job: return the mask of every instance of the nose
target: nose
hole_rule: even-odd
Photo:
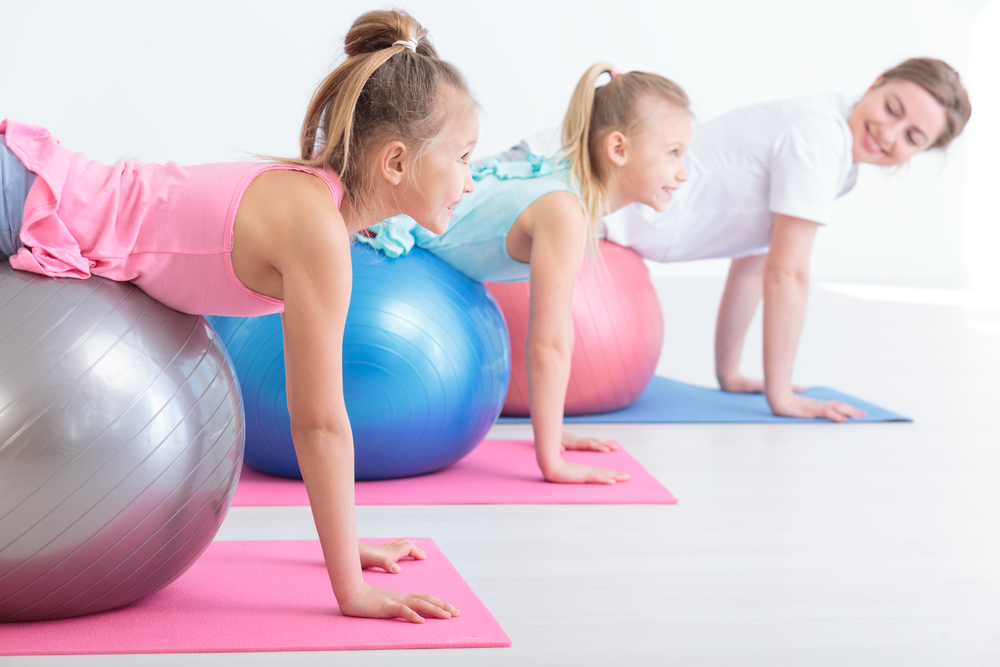
[[[682,183],[688,180],[689,176],[686,168],[682,167],[677,173],[675,177],[677,181]]]
[[[902,138],[903,133],[905,132],[906,124],[904,119],[896,119],[891,122],[883,125],[882,137],[883,147],[887,153],[893,153],[896,145]]]
[[[475,188],[475,182],[471,174],[471,168],[467,167],[465,171],[463,189],[463,193],[466,194],[473,192]]]

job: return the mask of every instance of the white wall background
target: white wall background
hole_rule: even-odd
[[[441,53],[465,72],[487,111],[478,156],[502,150],[526,135],[559,122],[577,77],[593,62],[609,59],[621,69],[644,69],[668,75],[687,89],[702,122],[735,107],[771,99],[833,91],[859,96],[879,72],[912,55],[930,55],[945,59],[963,73],[970,73],[970,35],[979,15],[1000,13],[995,5],[984,14],[987,0],[844,0],[823,3],[779,0],[666,3],[637,0],[511,0],[504,2],[404,0],[398,2],[428,27]],[[0,116],[46,126],[67,146],[107,162],[123,157],[190,163],[238,159],[248,153],[292,155],[296,151],[298,127],[312,89],[335,62],[344,33],[357,13],[382,6],[375,2],[314,0],[146,3],[93,0],[84,3],[35,0],[0,0]],[[864,168],[857,189],[838,204],[835,222],[821,234],[814,260],[816,278],[856,280],[955,279],[968,274],[964,260],[986,262],[970,250],[997,220],[983,221],[998,210],[966,187],[966,136],[945,155],[923,155],[897,175]],[[719,261],[670,266],[667,274],[716,275],[725,269]],[[988,87],[998,71],[980,62],[968,77],[975,106],[977,85]],[[992,140],[992,157],[1000,152],[996,129],[981,133],[980,155]],[[977,207],[974,222],[963,219],[963,207],[970,202]],[[969,135],[985,115],[977,106]],[[975,231],[963,242],[963,225]],[[978,59],[991,57],[983,45]]]

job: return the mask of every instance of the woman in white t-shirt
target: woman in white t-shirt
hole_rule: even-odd
[[[889,167],[903,164],[915,154],[930,149],[943,149],[962,131],[972,109],[957,72],[940,60],[920,58],[906,61],[882,74],[853,107],[836,95],[786,100],[737,109],[699,127],[687,156],[689,181],[678,189],[664,213],[634,204],[604,218],[604,236],[615,243],[634,249],[645,258],[665,262],[724,257],[733,258],[719,312],[716,333],[716,374],[722,390],[734,392],[765,393],[775,415],[794,417],[825,417],[838,422],[864,413],[840,401],[820,401],[798,395],[792,381],[792,369],[806,309],[811,249],[819,226],[831,222],[833,202],[854,187],[859,162]],[[764,300],[764,381],[748,378],[740,374],[740,358],[747,329],[762,295]],[[511,150],[550,155],[558,151],[543,132]]]

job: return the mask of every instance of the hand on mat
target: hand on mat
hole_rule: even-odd
[[[561,447],[562,451],[569,450],[610,452],[619,450],[619,446],[611,441],[588,437],[579,437],[567,432],[562,432]]]
[[[426,557],[425,552],[410,541],[402,539],[381,545],[372,545],[359,541],[359,550],[362,569],[377,567],[394,574],[401,571],[397,561],[407,557],[423,561]]]
[[[731,378],[720,384],[721,389],[726,392],[733,393],[764,393],[765,389],[763,380],[738,375],[737,377]],[[807,391],[807,387],[796,385],[792,385],[792,391],[796,393],[801,393]]]
[[[365,584],[361,593],[348,602],[339,605],[342,613],[347,616],[370,618],[402,618],[414,623],[424,623],[424,616],[445,619],[459,615],[459,610],[437,598],[427,595],[405,595]]]
[[[849,418],[865,417],[867,413],[846,403],[839,401],[824,401],[793,395],[789,396],[776,405],[772,405],[772,412],[779,416],[807,418],[826,418],[836,422],[844,422]]]
[[[613,484],[628,481],[630,476],[628,474],[600,468],[592,467],[581,464],[560,459],[554,466],[547,470],[542,470],[547,481],[558,483],[580,483]]]

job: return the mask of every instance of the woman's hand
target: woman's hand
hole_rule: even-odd
[[[561,447],[562,451],[570,450],[581,451],[592,451],[607,452],[620,450],[620,448],[617,444],[608,440],[604,440],[590,437],[580,437],[564,431],[562,432]]]
[[[805,418],[826,418],[836,422],[844,422],[849,418],[858,418],[866,416],[865,412],[846,403],[839,401],[823,401],[791,394],[771,403],[772,412],[778,416]]]
[[[722,391],[733,393],[764,393],[765,389],[763,380],[760,379],[750,378],[740,375],[736,375],[735,377],[727,378],[720,383]],[[801,393],[806,391],[807,387],[796,385],[792,385],[792,391],[796,393]]]
[[[459,610],[437,598],[427,595],[410,595],[397,593],[365,584],[361,592],[348,602],[339,604],[341,612],[346,616],[370,618],[402,618],[414,623],[424,623],[424,616],[445,619],[459,615]]]
[[[557,483],[579,483],[612,484],[629,481],[630,476],[626,473],[588,466],[581,464],[560,459],[543,468],[543,473],[547,481]]]
[[[362,542],[358,542],[360,559],[362,569],[377,567],[389,573],[397,574],[400,570],[397,561],[407,557],[417,560],[426,560],[426,553],[409,540],[401,539],[393,542],[380,545],[373,545]]]

